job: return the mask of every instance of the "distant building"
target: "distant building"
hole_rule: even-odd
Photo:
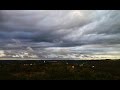
[[[72,66],[72,69],[76,68],[74,67],[76,66]]]

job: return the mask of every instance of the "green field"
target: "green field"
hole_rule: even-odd
[[[43,62],[45,61],[0,61],[0,80],[120,80],[120,61],[118,60],[114,61],[110,60],[105,60],[103,61],[50,61],[52,62],[47,61]]]

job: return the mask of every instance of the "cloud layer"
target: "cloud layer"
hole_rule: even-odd
[[[111,51],[115,51],[119,52],[117,48],[120,48],[120,19],[119,21],[120,15],[120,11],[118,10],[0,10],[0,36],[1,48],[4,44],[4,48],[7,47],[13,47],[11,46],[15,44],[13,43],[18,43],[17,45],[25,46],[36,47],[82,47],[91,46],[86,48],[86,50],[90,51],[89,49],[90,47],[93,51],[98,48],[99,50],[99,51],[103,52],[111,50]],[[108,48],[109,45],[112,45],[111,48]],[[102,47],[97,48],[99,47],[97,46],[101,46]],[[118,47],[115,46],[118,45]]]

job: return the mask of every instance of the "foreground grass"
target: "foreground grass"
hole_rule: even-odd
[[[7,64],[9,63],[4,64],[0,63],[0,80],[120,80],[120,61],[95,61],[83,62],[79,61],[79,63],[71,64],[61,62],[53,63],[45,63],[45,64],[32,61],[34,62],[31,64],[27,64],[21,61],[21,63],[16,61],[16,62]]]

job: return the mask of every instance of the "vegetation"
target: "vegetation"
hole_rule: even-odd
[[[120,62],[119,60],[115,61],[105,60],[107,61],[70,61],[66,61],[48,62],[46,60],[46,63],[41,61],[0,61],[0,80],[120,80]]]

